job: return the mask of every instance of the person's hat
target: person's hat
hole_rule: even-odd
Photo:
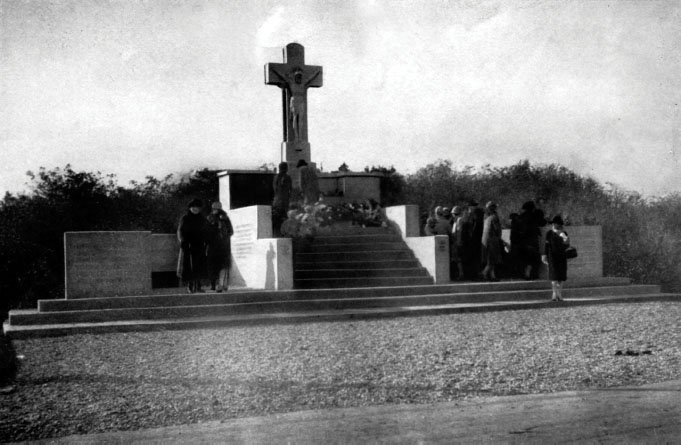
[[[560,226],[564,225],[564,222],[561,216],[560,215],[555,215],[551,221],[551,224],[562,225]]]
[[[461,214],[462,212],[462,207],[458,206],[454,206],[452,210],[452,214],[457,216]]]
[[[307,166],[308,165],[306,161],[304,159],[300,159],[297,163],[296,167],[299,168],[303,166]]]
[[[190,201],[188,205],[188,208],[195,207],[202,207],[203,205],[201,200],[199,199],[194,199]]]
[[[288,170],[288,163],[286,162],[281,162],[279,165],[279,172],[287,172]]]
[[[479,203],[474,199],[472,199],[468,201],[468,206],[470,206],[474,207],[479,205]]]
[[[497,208],[497,204],[495,202],[491,201],[488,201],[485,207],[490,210],[493,210]]]
[[[443,207],[442,212],[443,216],[446,217],[450,217],[451,215],[451,211],[449,207]]]
[[[222,204],[218,201],[216,201],[212,203],[211,208],[215,210],[215,209],[220,210],[222,209]]]
[[[536,208],[534,201],[528,201],[522,204],[522,210],[532,211],[533,210]]]

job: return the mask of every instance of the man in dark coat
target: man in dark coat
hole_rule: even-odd
[[[188,210],[186,214],[181,217],[178,227],[177,234],[180,245],[180,251],[178,261],[177,275],[187,287],[188,293],[203,292],[201,285],[201,279],[204,277],[206,268],[206,249],[207,221],[201,212],[202,208],[202,202],[198,199],[194,199],[188,205]]]
[[[484,224],[484,211],[478,207],[478,202],[471,199],[468,203],[468,208],[462,224],[463,236],[463,253],[462,258],[463,266],[466,278],[471,279],[478,279],[482,266],[482,239]]]
[[[285,161],[279,164],[279,171],[273,181],[274,198],[272,205],[272,218],[273,230],[276,235],[280,235],[280,230],[282,222],[286,219],[289,206],[292,189],[292,180],[288,172],[288,165]]]

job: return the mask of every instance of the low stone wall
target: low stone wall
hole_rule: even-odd
[[[91,298],[130,295],[139,295],[147,293],[151,290],[151,279],[152,263],[150,254],[151,232],[136,231],[134,232],[65,232],[64,237],[65,267],[65,298],[70,299]]]
[[[319,187],[321,192],[327,195],[337,192],[341,192],[343,200],[347,202],[358,201],[364,201],[367,199],[372,198],[380,203],[380,179],[382,175],[378,173],[354,172],[333,172],[331,173],[319,173],[318,178]]]
[[[581,278],[603,277],[603,259],[602,230],[602,226],[565,226],[565,230],[569,236],[570,244],[576,248],[578,252],[578,257],[568,261],[568,280],[570,277]],[[539,273],[539,278],[544,279],[548,279],[548,267],[541,263]],[[543,227],[541,233],[541,238],[540,245],[543,253],[544,240],[547,232],[551,227]],[[510,229],[505,229],[502,233],[502,238],[510,244]]]

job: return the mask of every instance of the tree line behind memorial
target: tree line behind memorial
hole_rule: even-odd
[[[569,225],[601,225],[603,229],[604,273],[609,276],[626,276],[638,282],[677,285],[681,270],[681,194],[645,199],[638,194],[603,185],[557,165],[531,165],[527,160],[508,167],[454,168],[450,161],[438,161],[408,175],[402,175],[393,168],[373,167],[364,170],[382,173],[381,200],[383,205],[415,204],[419,206],[424,223],[429,210],[438,205],[451,207],[474,199],[482,203],[492,199],[499,204],[498,213],[507,227],[510,213],[519,211],[523,202],[531,199],[544,198],[546,215],[561,214]],[[195,197],[211,202],[218,197],[217,170],[203,169],[178,177],[170,175],[162,179],[147,177],[146,182],[132,182],[127,186],[119,186],[114,175],[104,175],[98,172],[77,172],[67,165],[64,169],[40,169],[38,173],[29,173],[31,192],[18,195],[7,194],[0,203],[0,294],[2,298],[0,309],[4,319],[9,309],[35,307],[38,299],[63,298],[63,233],[67,231],[114,230],[147,230],[157,233],[174,233],[178,219],[186,210],[187,201]]]

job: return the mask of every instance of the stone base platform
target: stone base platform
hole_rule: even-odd
[[[513,281],[494,283],[463,283],[457,284],[359,288],[294,290],[290,291],[253,291],[243,290],[224,293],[154,295],[73,300],[40,300],[36,310],[15,310],[10,312],[9,319],[4,325],[4,332],[12,338],[19,338],[75,334],[166,329],[189,329],[250,324],[299,322],[446,314],[451,313],[510,310],[624,302],[659,301],[681,301],[681,294],[662,294],[658,285],[631,285],[627,278],[611,278],[576,279],[567,283],[564,290],[565,303],[550,303],[550,283],[545,281]]]

